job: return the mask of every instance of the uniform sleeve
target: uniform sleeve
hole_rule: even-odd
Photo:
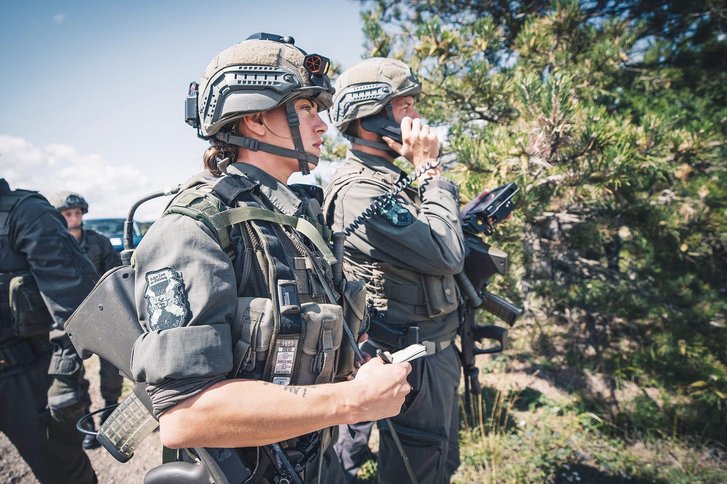
[[[21,203],[15,211],[12,237],[16,250],[26,256],[30,269],[57,328],[62,328],[65,321],[90,292],[96,281],[96,272],[90,260],[84,256],[79,246],[67,231],[65,223],[56,210],[43,200],[32,198]]]
[[[232,369],[232,348],[230,326],[235,314],[237,299],[236,279],[230,258],[221,248],[216,239],[204,225],[187,216],[172,214],[163,217],[151,227],[135,252],[136,268],[135,296],[139,320],[148,331],[135,342],[132,357],[132,372],[136,381],[145,381],[157,415],[224,378]]]
[[[101,261],[102,269],[101,274],[105,273],[113,268],[121,265],[120,255],[113,247],[113,246],[108,238],[104,236],[100,236],[101,242]]]
[[[347,244],[364,254],[380,261],[391,263],[422,273],[436,275],[451,275],[462,271],[464,260],[464,246],[459,214],[457,186],[443,177],[434,177],[423,187],[421,204],[418,208],[405,196],[397,196],[395,206],[388,209],[384,215],[377,212],[356,229],[347,239]],[[337,230],[347,226],[379,197],[389,190],[378,183],[363,181],[343,188],[336,203],[334,226]],[[397,211],[406,213],[395,215]]]

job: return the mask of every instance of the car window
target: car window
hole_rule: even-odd
[[[100,233],[108,237],[122,237],[124,229],[124,219],[119,218],[117,219],[89,219],[84,221],[84,226]],[[136,221],[133,228],[135,236],[141,236],[141,232]]]

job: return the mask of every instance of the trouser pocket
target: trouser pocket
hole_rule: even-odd
[[[447,441],[444,437],[424,431],[391,423],[393,424],[403,448],[419,483],[441,483],[446,482],[444,475],[444,461],[447,454]],[[379,482],[389,484],[398,484],[411,481],[403,460],[395,444],[388,426],[383,421],[379,423],[380,443],[378,474]]]

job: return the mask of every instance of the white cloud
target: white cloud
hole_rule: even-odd
[[[53,16],[53,18],[54,22],[59,25],[63,24],[66,18],[66,15],[60,13]]]
[[[59,191],[68,190],[78,192],[88,200],[90,207],[88,217],[92,218],[109,217],[125,217],[134,202],[148,193],[161,189],[140,170],[130,164],[112,164],[96,154],[81,154],[74,147],[61,144],[52,144],[45,147],[37,147],[24,138],[0,134],[0,176],[4,177],[12,187],[36,190],[48,197]],[[158,217],[165,201],[160,200],[144,204],[137,212],[136,219],[141,220],[152,220]]]

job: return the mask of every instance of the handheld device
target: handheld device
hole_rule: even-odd
[[[420,344],[413,344],[392,354],[386,351],[377,350],[377,355],[387,363],[399,363],[411,361],[428,354],[425,346]]]
[[[489,235],[494,231],[494,225],[506,218],[515,207],[512,198],[520,189],[514,182],[511,182],[496,188],[491,191],[484,191],[474,199],[467,204],[461,211],[461,217],[464,230],[474,234],[483,232]]]

